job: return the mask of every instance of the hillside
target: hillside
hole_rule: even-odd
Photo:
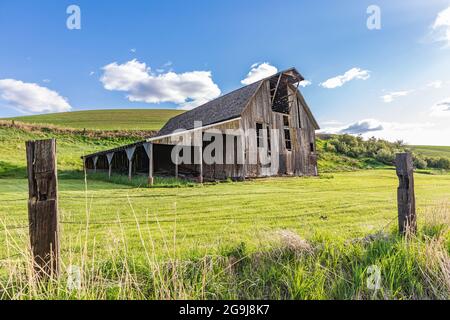
[[[397,178],[394,170],[351,170],[386,166],[379,161],[389,157],[392,146],[381,141],[360,145],[359,141],[343,136],[318,141],[320,178],[290,178],[284,177],[173,188],[162,187],[158,182],[156,188],[130,187],[126,181],[110,183],[89,174],[85,183],[80,155],[129,143],[134,139],[123,136],[98,136],[85,134],[83,130],[40,130],[24,126],[0,126],[0,224],[4,230],[0,235],[0,289],[17,282],[18,290],[0,290],[0,299],[82,298],[87,299],[256,299],[370,299],[375,297],[366,285],[366,269],[375,263],[381,265],[384,273],[398,280],[384,282],[386,286],[378,298],[409,299],[414,296],[419,299],[448,298],[450,290],[443,285],[448,274],[440,271],[448,262],[449,235],[447,225],[431,224],[437,217],[448,216],[450,175],[416,173],[416,188],[420,235],[411,245],[395,235]],[[25,166],[25,140],[58,138],[59,211],[61,224],[61,256],[64,266],[81,266],[85,283],[80,291],[68,291],[66,282],[53,289],[29,287],[31,270],[27,257],[28,243],[27,184]],[[372,144],[384,152],[376,152],[378,159],[367,157],[352,157],[354,151],[367,153]],[[412,267],[417,265],[424,272],[418,273]],[[244,288],[241,284],[247,282],[256,284]],[[150,275],[157,275],[154,282]]]
[[[171,118],[183,112],[179,110],[159,109],[114,109],[110,110],[95,110],[71,112],[26,116],[4,119],[11,120],[34,124],[49,124],[67,128],[107,130],[158,130]]]
[[[438,157],[445,157],[450,159],[450,146],[411,146],[411,149],[415,152],[421,154],[425,156]]]

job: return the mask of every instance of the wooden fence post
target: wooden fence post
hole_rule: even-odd
[[[411,153],[400,153],[396,155],[396,170],[399,181],[398,194],[397,192],[398,202],[398,220],[400,233],[404,235],[408,233],[416,233],[417,229],[415,199],[414,186],[413,161]]]
[[[26,142],[27,164],[29,191],[28,207],[30,240],[34,266],[36,272],[39,277],[58,276],[59,272],[59,240],[57,180],[56,149],[56,139],[51,140],[33,141]]]

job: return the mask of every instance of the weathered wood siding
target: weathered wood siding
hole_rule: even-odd
[[[246,176],[251,177],[257,177],[279,175],[317,175],[316,147],[315,142],[315,128],[311,119],[306,110],[306,103],[298,90],[294,87],[289,87],[290,101],[289,125],[291,141],[291,150],[287,150],[284,132],[284,124],[283,113],[273,112],[270,97],[270,89],[269,82],[265,82],[261,86],[244,111],[241,117],[241,126],[245,132],[251,132],[251,135],[246,135],[245,142],[245,151],[246,155],[255,154],[257,146],[256,127],[257,122],[263,124],[263,128],[278,129],[278,140],[274,142],[274,137],[272,136],[271,156],[272,166],[264,166],[260,163],[258,155],[258,165],[250,164],[246,164]],[[278,147],[278,153],[276,151],[275,143]],[[267,147],[266,143],[263,147]]]

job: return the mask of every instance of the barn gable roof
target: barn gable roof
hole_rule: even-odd
[[[239,117],[248,102],[258,89],[262,80],[259,81],[231,92],[187,112],[171,118],[159,132],[157,136],[167,135],[172,133],[178,129],[182,129],[189,130],[194,128],[194,121],[201,121],[203,126],[205,126]]]
[[[180,129],[187,130],[194,129],[194,121],[201,121],[203,126],[210,125],[239,117],[242,113],[249,102],[259,88],[261,83],[269,79],[276,79],[281,75],[285,75],[289,78],[291,83],[300,81],[304,79],[295,68],[290,68],[271,76],[231,92],[189,111],[172,118],[167,122],[163,128],[159,131],[158,136],[163,136],[172,134],[174,131]]]

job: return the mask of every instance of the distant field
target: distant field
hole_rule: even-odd
[[[118,109],[116,110],[99,110],[83,111],[49,114],[18,117],[7,119],[10,120],[15,120],[27,123],[38,124],[50,124],[62,127],[85,129],[114,130],[158,130],[171,118],[183,112],[179,110],[157,109]]]
[[[445,157],[450,158],[450,146],[411,146],[412,150],[418,153],[422,154],[426,156],[437,157]]]

